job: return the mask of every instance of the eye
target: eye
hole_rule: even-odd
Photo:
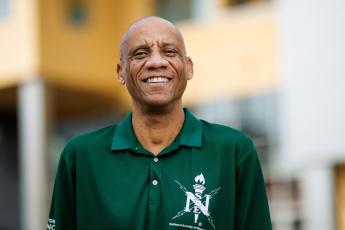
[[[133,58],[141,59],[147,56],[148,52],[149,51],[142,49],[138,49],[140,50],[135,51],[133,56],[135,57]]]
[[[169,48],[164,50],[165,55],[170,56],[168,57],[172,57],[176,56],[177,53],[176,50]]]

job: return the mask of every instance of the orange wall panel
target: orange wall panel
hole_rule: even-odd
[[[42,76],[50,82],[60,86],[95,92],[109,96],[117,94],[121,97],[125,96],[123,88],[118,85],[116,78],[116,66],[118,59],[118,50],[120,38],[122,34],[133,20],[152,13],[154,6],[152,0],[137,1],[131,0],[126,1],[116,0],[95,0],[75,1],[82,3],[86,13],[85,22],[73,24],[69,17],[71,9],[70,1],[53,0],[47,1],[42,0],[40,13],[41,17],[41,38]]]

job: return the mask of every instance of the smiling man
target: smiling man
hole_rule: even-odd
[[[132,99],[132,112],[118,124],[107,127],[75,137],[67,144],[61,156],[56,177],[50,214],[47,229],[63,230],[76,229],[131,229],[135,230],[144,229],[187,229],[268,230],[272,228],[262,172],[253,143],[246,135],[232,128],[199,120],[183,107],[181,98],[189,80],[193,78],[193,63],[186,53],[183,37],[177,28],[169,22],[159,17],[145,17],[131,25],[121,40],[120,62],[117,66],[118,81],[126,86]]]

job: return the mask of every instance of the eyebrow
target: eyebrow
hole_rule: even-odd
[[[131,49],[130,49],[128,53],[131,54],[140,49],[148,49],[150,46],[146,43],[144,44],[143,44],[136,46]]]
[[[164,42],[163,41],[162,46],[160,46],[161,48],[170,47],[174,48],[178,53],[183,54],[183,48],[182,48],[178,45],[176,43]]]
[[[139,45],[134,47],[133,48],[129,50],[128,54],[130,55],[134,54],[137,50],[144,49],[149,49],[154,44],[149,44],[149,42],[145,41],[145,43]],[[175,48],[178,52],[182,52],[182,51],[181,47],[177,47],[179,46],[175,43],[171,42],[166,42],[162,41],[164,42],[159,42],[159,47],[162,48],[171,46]]]

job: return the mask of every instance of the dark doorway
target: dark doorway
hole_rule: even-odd
[[[18,155],[18,143],[17,120],[16,112],[0,111],[0,230],[15,230],[19,229],[20,224],[19,211],[19,190]]]

